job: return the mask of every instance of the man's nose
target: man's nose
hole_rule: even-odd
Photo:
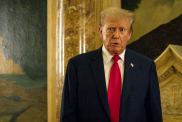
[[[116,29],[114,34],[114,38],[119,38],[120,36],[120,30],[118,29]]]

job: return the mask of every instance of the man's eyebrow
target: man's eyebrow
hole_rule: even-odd
[[[122,26],[118,28],[126,29],[127,27]]]
[[[106,28],[117,28],[114,26],[109,26]]]

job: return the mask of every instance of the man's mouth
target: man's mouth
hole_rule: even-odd
[[[114,45],[118,45],[120,43],[113,43]]]

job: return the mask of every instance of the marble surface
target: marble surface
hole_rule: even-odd
[[[59,57],[57,58],[58,64],[56,65],[59,65],[57,70],[58,72],[56,85],[57,87],[57,91],[56,106],[57,104],[56,110],[57,115],[56,116],[58,122],[59,120],[61,101],[61,97],[64,79],[64,74],[66,70],[67,63],[69,59],[79,54],[87,52],[95,49],[96,41],[95,35],[100,32],[95,32],[96,28],[95,25],[96,21],[95,16],[95,0],[66,0],[62,1],[60,0],[58,3],[58,7],[59,9],[57,14],[58,16],[58,21],[57,19],[58,25],[58,40],[57,46],[59,51],[57,55]]]

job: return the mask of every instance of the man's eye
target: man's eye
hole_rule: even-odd
[[[108,32],[114,32],[114,28],[108,28]]]
[[[125,29],[121,28],[123,29],[120,29],[121,32],[125,31]]]

